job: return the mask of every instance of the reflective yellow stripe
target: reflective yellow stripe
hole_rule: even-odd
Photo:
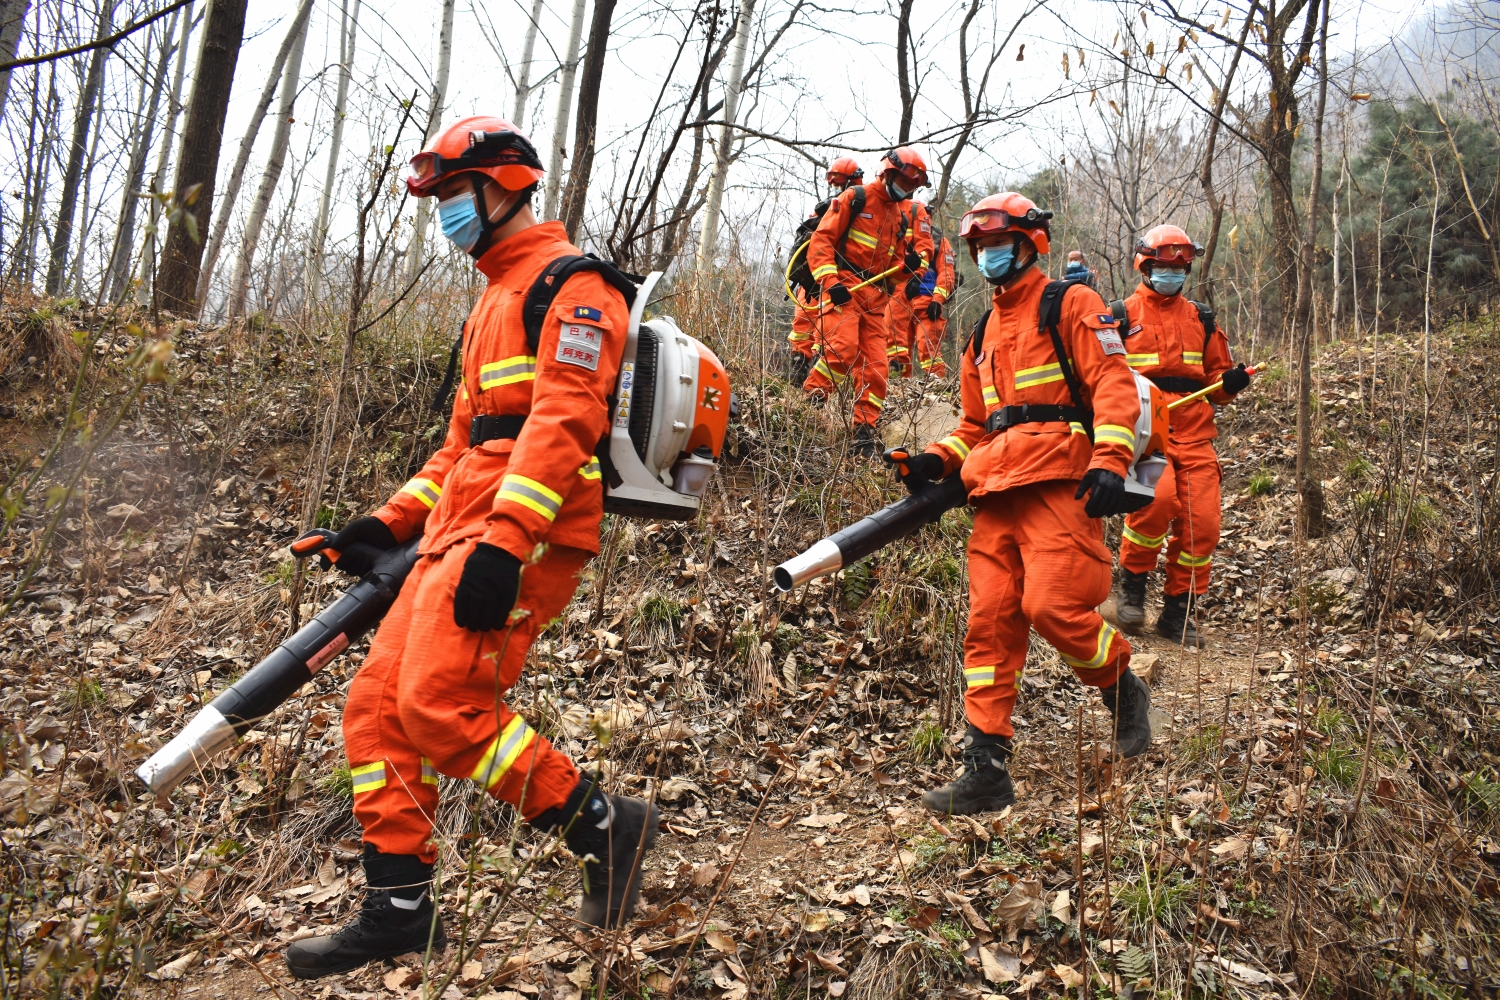
[[[534,480],[517,475],[506,475],[496,496],[497,501],[502,499],[516,502],[538,513],[550,521],[554,520],[563,502],[563,498],[544,485]]]
[[[1052,364],[1016,371],[1013,385],[1018,389],[1062,380],[1064,377],[1059,363]]]
[[[434,507],[436,503],[441,497],[442,489],[439,485],[429,479],[415,478],[404,485],[401,491],[415,496],[430,509]]]
[[[1129,450],[1133,451],[1135,443],[1135,434],[1133,429],[1118,425],[1106,424],[1100,424],[1095,427],[1095,438],[1096,444],[1102,442],[1118,444]]]
[[[996,389],[991,385],[984,385],[982,391],[983,401],[986,406],[997,405],[1000,403],[1000,398]]]
[[[1097,669],[1103,665],[1107,658],[1110,646],[1117,631],[1107,622],[1102,622],[1098,633],[1097,648],[1095,655],[1087,661],[1081,660],[1060,652],[1061,658],[1070,666],[1079,669]]]
[[[438,785],[438,773],[430,759],[423,757],[421,760],[422,784]]]
[[[1147,354],[1126,354],[1127,364],[1132,367],[1137,367],[1154,366],[1159,364],[1159,356],[1156,352]]]
[[[461,388],[461,398],[466,401],[468,400],[469,396],[467,392],[467,388],[466,385]]]
[[[1123,530],[1123,538],[1142,548],[1153,551],[1158,549],[1166,539],[1168,533],[1164,532],[1159,536],[1153,537],[1145,536],[1136,531],[1127,524]]]
[[[1208,555],[1200,557],[1195,557],[1185,552],[1180,552],[1176,561],[1180,565],[1191,568],[1200,568],[1209,565],[1212,560],[1212,555]]]
[[[966,459],[971,449],[963,440],[956,436],[950,435],[937,442],[938,445],[948,448],[960,461]]]
[[[862,246],[869,248],[875,248],[877,244],[877,238],[873,235],[868,234],[852,228],[848,230],[848,238]]]
[[[899,355],[905,355],[909,353],[906,347],[894,344],[889,346],[887,351],[888,357],[893,357]]]
[[[499,386],[536,379],[536,356],[516,356],[484,365],[480,368],[480,388],[485,390]]]
[[[534,740],[535,732],[517,715],[508,723],[500,734],[490,745],[471,774],[471,779],[487,789],[493,788],[507,773],[521,754]]]
[[[579,475],[586,479],[593,480],[601,479],[602,475],[601,468],[597,456],[593,456],[590,461],[579,469]]]
[[[1087,436],[1087,430],[1080,422],[1069,422],[1069,425],[1071,433]]]
[[[828,365],[824,359],[820,358],[814,366],[814,371],[822,374],[835,384],[840,385],[847,381],[849,377],[847,373],[840,373],[835,371]]]
[[[965,667],[964,672],[967,688],[994,685],[996,666],[977,666],[975,667]]]
[[[940,359],[935,358],[932,358],[921,361],[921,366],[924,370],[928,370],[935,365],[939,363]]]
[[[811,339],[811,332],[800,332],[794,331],[788,335],[788,341],[795,342],[801,342]]]
[[[351,768],[351,778],[353,793],[357,795],[385,787],[386,783],[385,768],[384,761]]]
[[[874,406],[878,409],[883,409],[884,400],[883,397],[878,396],[872,391],[867,392],[866,401]]]
[[[1203,354],[1200,352],[1191,352],[1183,351],[1183,363],[1191,365],[1202,365],[1203,361]]]
[[[838,270],[836,264],[826,264],[813,270],[812,274],[814,279],[819,281],[824,277],[831,274],[836,274]]]
[[[935,286],[933,292],[933,297],[936,298],[940,297],[945,299],[949,293],[947,289],[942,286]]]

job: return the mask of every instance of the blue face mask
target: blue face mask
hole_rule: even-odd
[[[1087,265],[1081,262],[1069,262],[1066,267],[1065,271],[1065,275],[1069,277],[1088,273],[1088,269]]]
[[[914,192],[903,189],[892,181],[888,179],[886,183],[886,189],[888,196],[892,201],[901,202],[910,198]]]
[[[1162,269],[1153,269],[1148,281],[1151,287],[1158,293],[1165,296],[1175,295],[1181,291],[1184,286],[1186,277],[1185,271],[1173,271]]]
[[[1001,246],[983,248],[978,252],[977,264],[980,274],[991,284],[998,285],[1010,277],[1015,257],[1014,243]]]
[[[474,193],[470,192],[439,202],[438,211],[440,220],[445,236],[462,250],[468,252],[476,245],[483,230],[481,221],[477,213]]]

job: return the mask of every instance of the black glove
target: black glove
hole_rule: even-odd
[[[836,306],[843,306],[849,303],[852,299],[852,294],[847,286],[840,284],[833,284],[827,290],[827,294],[831,303]]]
[[[905,284],[905,295],[908,300],[916,299],[921,293],[921,279],[918,277],[913,277]]]
[[[340,553],[336,563],[331,563],[327,556],[319,556],[324,570],[331,565],[355,577],[363,576],[371,570],[375,562],[383,552],[396,548],[399,543],[388,526],[381,520],[373,516],[363,516],[351,521],[330,540],[326,547]]]
[[[941,319],[943,315],[943,304],[937,301],[933,301],[928,304],[926,311],[927,318],[931,321],[937,321]]]
[[[1075,499],[1082,499],[1087,491],[1090,495],[1085,507],[1085,514],[1092,519],[1128,512],[1127,497],[1123,478],[1116,473],[1103,469],[1095,468],[1087,471],[1080,482],[1075,494]]]
[[[902,482],[911,493],[915,494],[924,486],[934,480],[943,476],[945,471],[945,463],[940,456],[926,452],[912,454],[903,448],[889,449],[883,453],[884,460],[895,468]]]
[[[504,628],[517,598],[522,562],[509,552],[496,546],[480,542],[466,560],[454,595],[453,614],[455,624],[470,631],[488,631]]]
[[[919,273],[925,269],[922,257],[914,250],[908,250],[905,255],[904,260],[904,267],[906,271],[913,273]]]
[[[1250,376],[1243,361],[1235,367],[1225,372],[1222,377],[1222,390],[1229,395],[1234,395],[1247,388],[1250,382]]]

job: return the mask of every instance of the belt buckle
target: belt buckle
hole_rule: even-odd
[[[1019,422],[1022,423],[1030,422],[1029,417],[1029,404],[1024,403],[1019,406],[1021,413]]]

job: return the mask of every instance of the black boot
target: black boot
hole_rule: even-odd
[[[1114,720],[1115,748],[1122,757],[1131,758],[1144,753],[1149,747],[1152,737],[1149,713],[1150,705],[1150,692],[1145,683],[1127,668],[1114,685],[1100,690],[1101,696]]]
[[[1191,596],[1186,594],[1164,596],[1164,606],[1156,624],[1156,631],[1161,636],[1189,648],[1206,648],[1206,642],[1196,628],[1191,619]]]
[[[922,803],[929,809],[942,815],[961,815],[1000,810],[1014,802],[1014,789],[1007,767],[1007,761],[1012,749],[1011,741],[1003,736],[986,734],[970,723],[964,740],[963,773],[952,782],[923,794]]]
[[[875,427],[868,425],[858,425],[855,429],[852,450],[856,456],[867,458],[875,457],[882,452],[881,443]]]
[[[584,874],[583,899],[575,920],[595,927],[619,927],[630,919],[638,899],[643,878],[642,861],[646,851],[653,847],[658,833],[659,814],[657,809],[638,797],[607,795],[599,788],[597,776],[584,774],[564,805],[545,812],[532,823],[548,831],[561,826],[567,847],[581,860]]]
[[[445,931],[431,899],[432,865],[423,864],[416,856],[383,854],[366,843],[364,862],[368,888],[361,910],[355,920],[333,934],[301,939],[290,944],[284,953],[289,971],[298,978],[313,979],[349,971],[368,963],[413,952],[426,951],[430,945],[434,953],[440,953],[446,945]]]
[[[1121,630],[1130,635],[1138,635],[1146,623],[1144,604],[1149,573],[1134,573],[1122,568],[1116,592],[1116,620]]]
[[[793,385],[799,386],[805,382],[812,369],[814,362],[812,358],[797,352],[793,352],[794,356],[790,363],[789,376]]]

